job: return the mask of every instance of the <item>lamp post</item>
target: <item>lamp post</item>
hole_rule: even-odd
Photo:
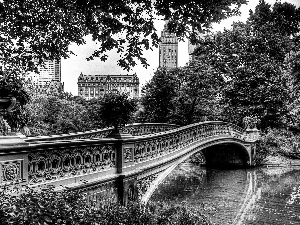
[[[7,136],[10,131],[10,127],[6,121],[3,116],[7,113],[9,113],[16,105],[16,98],[12,96],[6,96],[7,94],[5,89],[6,81],[6,76],[5,65],[3,61],[2,60],[2,64],[0,74],[3,81],[1,84],[0,89],[0,136]]]
[[[16,78],[16,76],[15,71],[10,71],[6,69],[5,60],[3,57],[1,63],[2,65],[0,73],[0,136],[14,135],[9,131],[11,131],[10,127],[7,122],[4,118],[4,116],[18,109],[23,104],[29,100],[29,97],[27,93],[22,89],[21,80],[22,79]]]

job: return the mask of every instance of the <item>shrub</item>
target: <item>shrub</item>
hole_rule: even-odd
[[[4,187],[0,192],[0,225],[29,225],[33,224],[52,225],[73,225],[77,224],[88,225],[123,225],[127,224],[134,225],[150,225],[159,224],[190,225],[195,224],[204,225],[209,224],[205,217],[181,206],[170,206],[149,204],[146,206],[136,202],[129,202],[126,207],[114,202],[108,200],[104,200],[96,202],[87,202],[86,194],[72,190],[54,191],[54,187],[48,187],[41,190],[36,190],[26,187],[22,189],[18,189],[17,192],[11,193],[9,189]]]
[[[100,110],[99,113],[99,117],[102,119],[106,126],[113,126],[116,130],[120,126],[125,126],[131,118],[133,114],[133,113],[136,109],[136,103],[133,99],[129,99],[128,95],[123,93],[107,93],[103,98],[100,104],[101,104]]]
[[[275,156],[279,155],[291,158],[295,158],[299,159],[300,157],[300,148],[299,150],[300,142],[300,136],[294,134],[290,131],[283,129],[269,129],[265,132],[267,133],[262,134],[260,139],[257,143],[256,156],[256,160],[257,164],[262,164],[265,158],[270,155],[271,156]]]

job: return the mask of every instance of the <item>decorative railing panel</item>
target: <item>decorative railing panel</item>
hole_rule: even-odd
[[[201,142],[201,141],[214,136],[226,135],[233,136],[237,138],[243,138],[243,134],[239,128],[231,124],[222,122],[205,122],[191,125],[183,127],[173,130],[158,134],[146,136],[140,138],[136,138],[134,144],[134,162],[137,163],[149,160],[175,151],[183,148],[195,142]]]
[[[30,152],[28,156],[28,176],[30,185],[37,184],[42,184],[60,180],[67,178],[78,177],[89,174],[104,171],[116,167],[116,148],[114,144],[101,144],[99,145],[56,148],[52,145],[50,149],[40,149]]]
[[[170,124],[152,123],[147,123],[143,124],[134,124],[126,126],[121,130],[124,132],[129,133],[134,136],[138,136],[151,134],[168,131],[169,130],[175,129],[179,127],[178,125]]]
[[[63,140],[85,139],[96,139],[105,137],[111,132],[113,128],[107,128],[103,129],[100,129],[83,132],[74,133],[57,135],[43,136],[32,137],[28,137],[25,141],[29,143],[38,142],[48,141]],[[162,132],[174,129],[178,127],[178,126],[173,124],[153,123],[139,123],[135,124],[130,124],[125,126],[122,130],[123,132],[128,133],[134,136],[138,136]]]

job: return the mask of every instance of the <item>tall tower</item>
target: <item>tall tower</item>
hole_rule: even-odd
[[[172,68],[178,67],[178,39],[174,33],[169,33],[167,29],[167,21],[162,32],[161,33],[161,37],[160,39],[161,41],[159,45],[159,67],[163,67]]]
[[[39,73],[31,72],[27,73],[25,78],[33,85],[35,85],[35,88],[37,92],[42,93],[48,92],[51,88],[51,93],[56,92],[56,90],[60,91],[63,90],[63,84],[61,81],[61,61],[60,59],[58,60],[45,60],[44,65],[38,66],[38,69]]]
[[[39,78],[38,81],[39,85],[45,85],[49,83],[53,80],[57,81],[61,81],[61,60],[46,60],[44,66],[39,66],[39,68],[38,68],[40,73],[38,77]]]

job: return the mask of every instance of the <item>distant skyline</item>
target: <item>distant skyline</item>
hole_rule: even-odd
[[[97,44],[93,42],[90,36],[85,38],[87,44],[80,46],[73,44],[69,48],[76,54],[67,59],[62,59],[62,82],[64,82],[65,91],[70,92],[74,95],[78,94],[77,80],[81,72],[85,74],[93,75],[98,74],[104,75],[105,74],[131,74],[136,73],[140,80],[140,88],[148,81],[150,80],[159,64],[159,52],[158,47],[152,50],[144,51],[144,56],[147,60],[150,66],[146,69],[139,63],[132,70],[128,72],[124,70],[117,65],[118,55],[115,51],[108,52],[108,58],[106,62],[102,62],[99,58],[87,62],[86,58],[92,54],[95,49],[97,49]],[[232,17],[222,21],[218,24],[213,24],[213,31],[221,31],[225,28],[230,28],[232,22],[237,21],[245,22],[248,18],[250,9],[255,10],[255,6],[259,3],[259,0],[249,0],[247,5],[242,5],[241,10],[241,16]],[[184,66],[188,61],[188,41],[183,42],[179,42],[178,53],[178,66]],[[160,35],[165,23],[162,19],[155,21],[155,26],[157,30],[157,34]],[[287,0],[282,2],[292,3],[298,7],[300,6],[300,0]],[[264,0],[268,3],[273,5],[277,0]]]

